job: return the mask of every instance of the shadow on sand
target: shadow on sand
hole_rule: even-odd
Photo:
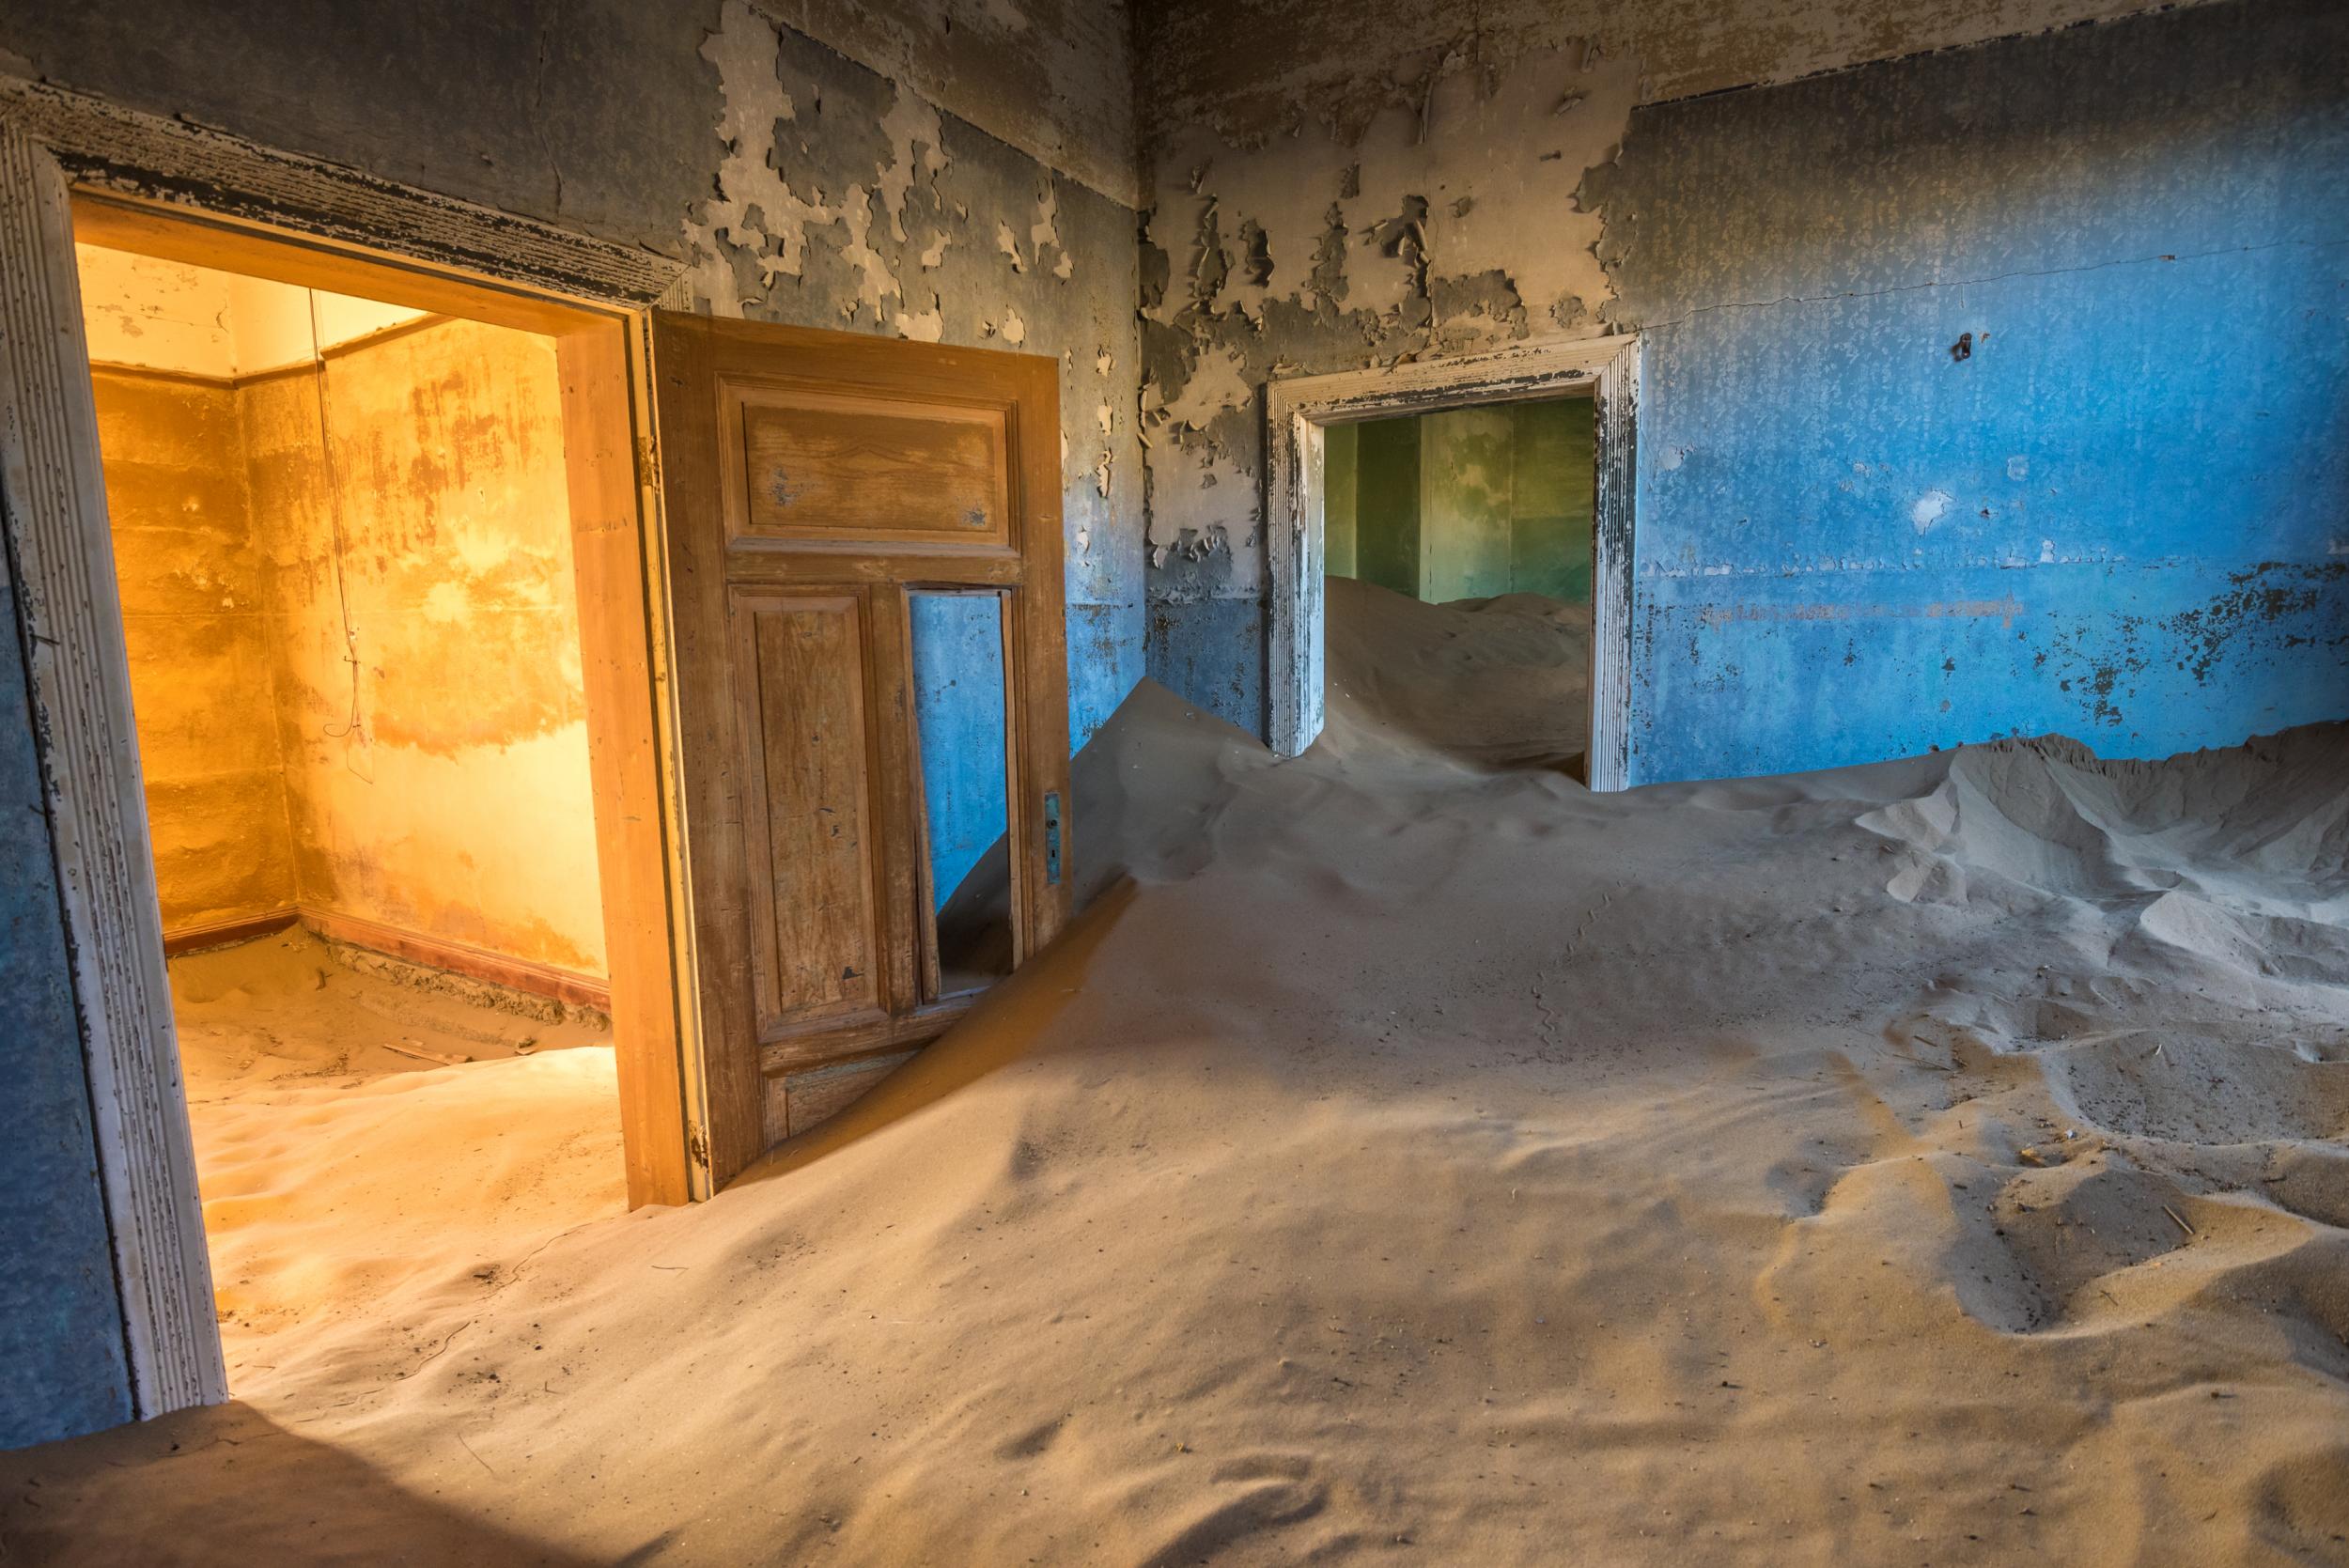
[[[625,1555],[587,1557],[499,1527],[413,1492],[350,1452],[298,1435],[240,1402],[0,1456],[0,1561],[9,1564],[185,1565],[282,1563],[326,1564],[490,1564],[563,1568],[649,1560],[668,1544],[652,1538]]]

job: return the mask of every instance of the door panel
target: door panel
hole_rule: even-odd
[[[1007,458],[1002,411],[778,389],[744,390],[732,401],[742,450],[743,502],[739,513],[741,537],[874,548],[899,541],[926,548],[976,544],[1007,547]]]
[[[1056,361],[660,313],[652,330],[687,825],[708,1127],[695,1151],[720,1186],[775,1142],[833,1113],[961,1015],[983,987],[1049,940],[1066,917],[1067,754]]]
[[[740,645],[736,658],[754,808],[744,815],[746,858],[768,874],[752,880],[753,956],[762,1040],[817,1019],[881,1014],[879,836],[870,800],[863,626],[854,596],[736,594],[732,607]]]

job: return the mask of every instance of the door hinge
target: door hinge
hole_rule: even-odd
[[[1056,885],[1061,881],[1062,866],[1062,836],[1061,798],[1057,792],[1048,792],[1044,799],[1044,816],[1047,885]]]

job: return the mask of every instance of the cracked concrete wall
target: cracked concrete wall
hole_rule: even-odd
[[[1050,354],[1060,359],[1073,740],[1086,737],[1142,674],[1143,582],[1130,70],[1124,7],[1066,0],[923,0],[881,13],[840,0],[711,0],[649,8],[608,0],[533,0],[508,8],[436,0],[383,9],[302,0],[97,0],[0,11],[0,67],[456,196],[676,256],[689,263],[696,308],[724,315]]]
[[[1604,258],[1645,345],[1636,598],[1635,736],[1641,777],[1660,778],[1829,766],[2015,734],[2066,732],[2111,755],[2154,756],[2349,714],[2349,12],[2321,0],[2264,0],[2146,18],[1639,113],[1610,189]],[[1789,169],[1840,171],[1758,200]]]
[[[1142,33],[1158,131],[1143,292],[1153,674],[1250,727],[1263,723],[1262,384],[1271,377],[1359,367],[1548,334],[1643,333],[1633,779],[1802,768],[2030,729],[2068,729],[2112,752],[2160,753],[2342,711],[2341,254],[2340,17],[2314,0],[2251,0],[2036,34],[1739,92],[1701,93],[2145,8],[2053,1],[1942,8],[1840,1],[1482,7],[1468,25],[1420,0],[1376,0],[1349,21],[1344,51],[1287,47],[1298,0],[1237,0],[1146,21]],[[1949,351],[1969,326],[1991,342],[1963,360]],[[1265,48],[1214,50],[1243,28]],[[1996,592],[1966,574],[2002,569]]]
[[[903,84],[920,98],[1131,209],[1142,206],[1143,194],[1136,154],[1129,17],[1119,0],[894,0],[884,8],[858,0],[758,0],[772,18]]]
[[[1138,437],[1137,232],[1123,6],[1113,0],[922,0],[879,23],[851,0],[700,0],[647,5],[617,0],[417,0],[387,7],[305,0],[85,0],[0,7],[0,70],[220,129],[257,143],[676,257],[691,266],[697,307],[726,315],[1050,354],[1060,362],[1072,742],[1086,737],[1143,674],[1142,480]],[[17,1045],[18,1089],[0,1126],[0,1171],[22,1198],[0,1223],[0,1447],[69,1435],[128,1418],[129,1391],[52,858],[41,827],[31,731],[13,636],[0,662],[0,1036]],[[0,619],[19,627],[8,585],[0,580]],[[1030,75],[1003,75],[1014,53],[1035,57]]]

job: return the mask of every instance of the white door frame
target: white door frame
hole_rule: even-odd
[[[227,1396],[166,973],[73,245],[72,194],[78,189],[145,200],[215,220],[297,231],[328,246],[397,257],[539,293],[635,310],[661,296],[680,271],[674,261],[55,88],[0,75],[0,489],[29,656],[31,694],[93,1107],[98,1159],[124,1320],[132,1408],[141,1419]]]
[[[1628,784],[1632,588],[1639,351],[1636,334],[1595,338],[1533,340],[1487,352],[1423,360],[1391,367],[1275,380],[1268,384],[1268,742],[1278,756],[1296,756],[1318,736],[1324,724],[1325,645],[1324,431],[1328,426],[1449,409],[1537,399],[1585,391],[1595,396],[1596,446],[1588,783],[1594,791],[1620,790]]]

